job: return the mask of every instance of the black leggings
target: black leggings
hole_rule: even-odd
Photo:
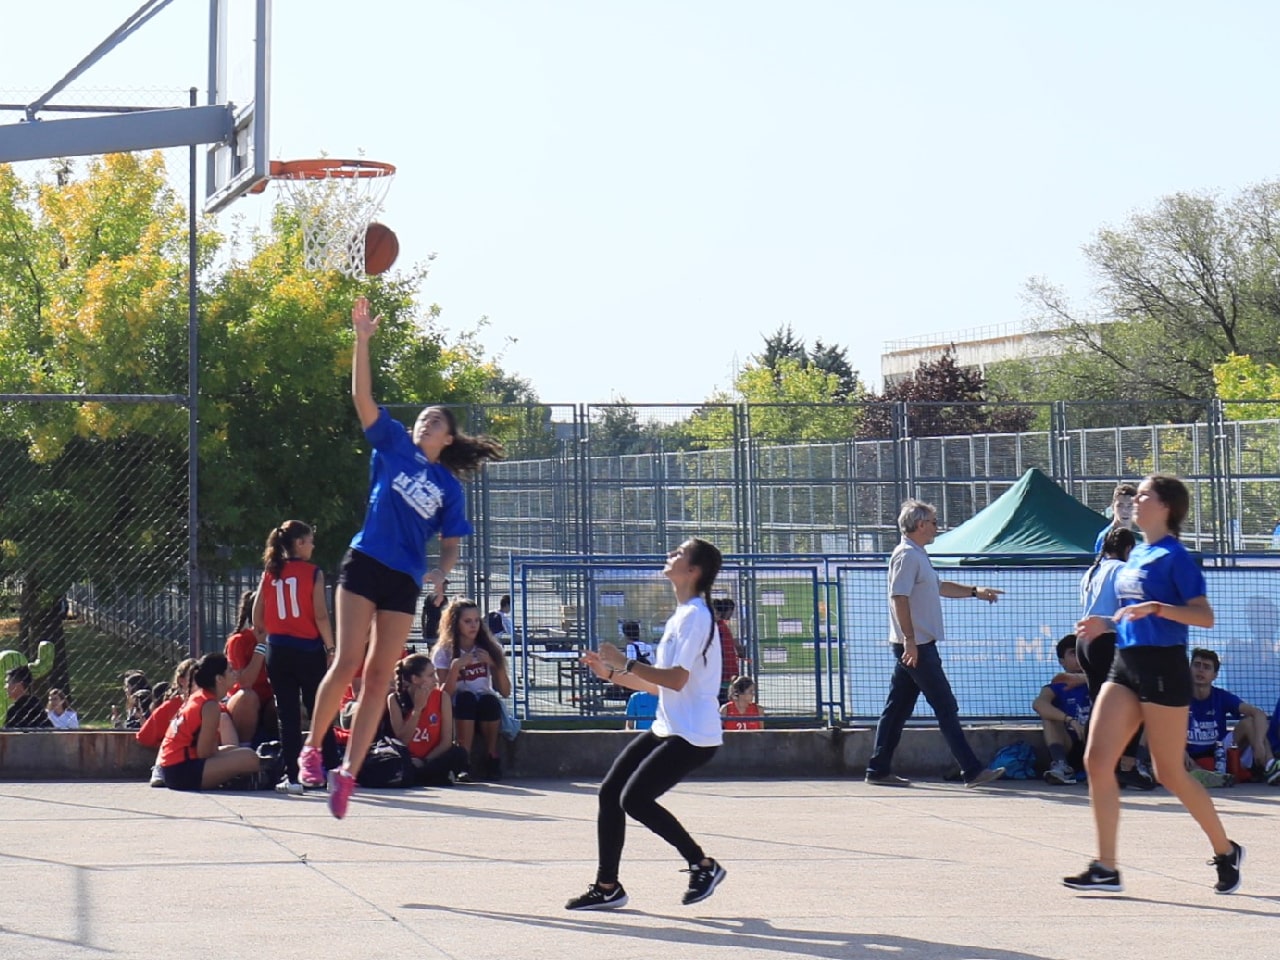
[[[281,737],[281,748],[286,767],[286,775],[290,782],[298,782],[298,758],[303,742],[301,723],[302,708],[306,710],[308,717],[313,717],[317,689],[327,670],[327,660],[322,644],[317,640],[313,649],[306,650],[269,643],[266,666],[274,692]],[[331,727],[325,734],[323,749],[326,768],[338,766],[339,754]]]
[[[697,747],[676,736],[662,738],[644,730],[618,756],[602,782],[599,795],[598,832],[599,862],[596,883],[616,884],[625,835],[627,814],[675,847],[689,865],[705,859],[702,849],[672,814],[656,802],[658,798],[715,755],[717,747]]]

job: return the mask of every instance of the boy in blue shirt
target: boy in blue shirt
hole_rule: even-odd
[[[629,697],[626,710],[626,730],[649,730],[654,722],[658,701],[657,695],[644,691],[637,691]]]
[[[1076,782],[1076,769],[1082,767],[1087,727],[1092,708],[1089,690],[1076,653],[1076,637],[1074,633],[1063,637],[1057,642],[1056,651],[1063,673],[1042,688],[1032,706],[1041,719],[1044,738],[1051,758],[1051,765],[1044,777],[1048,783],[1061,785]],[[1074,683],[1067,682],[1064,674],[1079,679]]]
[[[1215,651],[1197,647],[1191,651],[1191,668],[1193,691],[1189,710],[1186,766],[1188,770],[1214,767],[1217,744],[1240,747],[1243,766],[1255,768],[1270,783],[1280,782],[1280,764],[1275,759],[1266,734],[1269,718],[1261,709],[1246,702],[1231,692],[1213,685],[1220,668],[1220,660]],[[1233,732],[1229,730],[1228,719],[1239,720]],[[1252,758],[1245,752],[1252,746]]]

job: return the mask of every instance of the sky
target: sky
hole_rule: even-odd
[[[359,154],[394,163],[399,171],[380,218],[399,234],[402,265],[438,254],[421,294],[456,332],[487,318],[479,337],[505,369],[528,379],[547,402],[695,403],[731,385],[735,373],[783,323],[808,342],[846,345],[853,367],[876,389],[884,341],[1021,322],[1026,279],[1045,276],[1085,303],[1095,283],[1080,249],[1096,233],[1178,191],[1233,192],[1276,175],[1280,154],[1274,38],[1280,35],[1280,3],[1227,0],[1214,5],[1176,0],[1070,3],[820,0],[386,0],[368,5],[322,0],[275,0],[270,155],[276,159]],[[0,103],[49,86],[140,6],[140,0],[59,0],[55,30],[45,6],[7,3],[0,38]],[[81,85],[102,89],[206,86],[207,0],[177,0],[87,74]],[[265,201],[247,198],[232,208],[250,221],[264,217]]]

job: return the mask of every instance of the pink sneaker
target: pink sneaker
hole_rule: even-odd
[[[355,787],[355,778],[345,769],[330,771],[328,785],[328,803],[331,814],[338,819],[343,819],[347,813],[349,801]]]
[[[324,787],[326,780],[326,772],[321,751],[315,747],[304,746],[298,757],[299,779],[304,786],[315,788]]]

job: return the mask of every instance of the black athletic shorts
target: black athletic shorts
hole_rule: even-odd
[[[1141,701],[1163,706],[1176,707],[1189,706],[1192,696],[1191,672],[1186,647],[1182,645],[1170,646],[1142,646],[1117,648],[1108,678],[1109,682],[1117,683],[1133,691]]]
[[[161,768],[166,787],[173,790],[186,791],[197,791],[201,790],[203,770],[207,760],[199,758],[194,758]]]
[[[409,574],[391,568],[358,550],[348,549],[341,564],[338,579],[338,586],[373,602],[376,609],[406,613],[412,616],[416,613],[417,603],[421,588]]]

